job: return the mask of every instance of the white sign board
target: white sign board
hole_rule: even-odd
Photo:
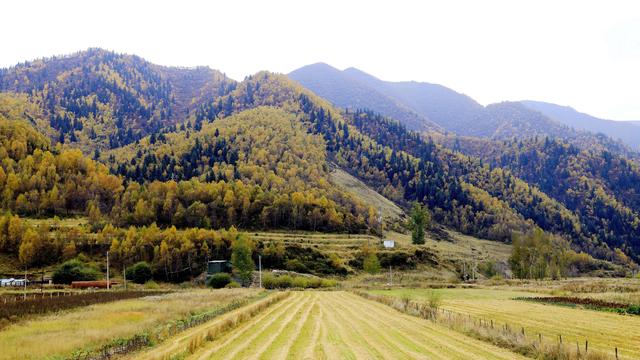
[[[395,243],[394,240],[384,240],[383,242],[383,246],[386,248],[393,248],[395,247]]]

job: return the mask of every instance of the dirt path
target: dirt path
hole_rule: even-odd
[[[204,342],[200,348],[186,359],[419,359],[523,359],[520,355],[468,337],[422,319],[403,314],[381,304],[369,301],[347,292],[318,292],[309,291],[294,293],[229,332],[210,342]],[[183,334],[178,342],[184,346],[187,334]],[[211,322],[223,322],[223,318]]]

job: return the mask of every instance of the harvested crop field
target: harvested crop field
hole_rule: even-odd
[[[529,296],[526,292],[484,289],[439,289],[435,290],[415,289],[396,289],[371,291],[377,294],[400,297],[409,296],[416,301],[428,302],[430,292],[434,291],[442,295],[442,308],[461,314],[467,314],[479,319],[492,320],[501,326],[505,324],[514,329],[524,328],[525,332],[534,338],[540,333],[544,340],[557,343],[561,334],[565,344],[571,344],[574,348],[577,342],[583,349],[587,340],[589,349],[597,349],[610,355],[614,355],[614,349],[618,347],[620,359],[640,359],[640,317],[633,315],[623,315],[579,308],[575,308],[511,299],[516,297]]]
[[[370,359],[521,359],[519,355],[474,339],[422,319],[403,314],[389,307],[346,292],[305,291],[292,293],[231,330],[216,337],[211,341],[204,340],[198,341],[195,347],[193,339],[184,351],[188,359]],[[171,339],[151,352],[161,358],[165,353],[163,347],[172,347],[177,342],[187,343],[182,335],[172,343]],[[206,324],[210,329],[216,322],[223,323],[226,317],[234,316],[233,312]],[[203,333],[197,334],[195,328],[192,337],[202,339]],[[154,358],[145,353],[144,358]]]
[[[123,300],[91,305],[41,316],[6,327],[0,331],[0,360],[29,359],[67,359],[73,352],[93,350],[118,339],[124,339],[142,333],[152,333],[189,316],[220,308],[236,301],[253,298],[259,294],[257,290],[239,289],[223,289],[219,290],[195,290]]]

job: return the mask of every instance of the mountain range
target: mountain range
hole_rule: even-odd
[[[640,174],[634,150],[606,136],[572,128],[518,101],[482,106],[470,98],[439,85],[411,82],[389,84],[355,69],[340,71],[323,64],[310,65],[286,76],[263,71],[237,82],[210,68],[187,69],[158,66],[136,56],[94,49],[70,55],[38,60],[0,70],[0,191],[2,208],[28,217],[80,213],[120,226],[230,227],[249,229],[284,229],[353,232],[377,231],[376,208],[331,181],[330,169],[337,166],[404,209],[417,200],[428,207],[436,223],[482,238],[510,242],[513,234],[539,229],[567,239],[574,248],[611,261],[624,254],[638,260],[640,248]]]
[[[505,102],[483,106],[468,96],[450,89],[441,85],[415,81],[393,82],[384,81],[355,68],[348,68],[342,71],[323,63],[317,63],[294,70],[288,76],[338,106],[346,108],[367,108],[400,121],[412,130],[449,132],[463,136],[483,137],[494,139],[520,138],[541,135],[570,139],[583,138],[588,135],[583,132],[600,133],[636,149],[640,149],[640,128],[634,122],[628,122],[605,120],[577,112],[571,108],[548,103],[531,101]]]
[[[601,119],[584,113],[579,112],[571,107],[536,101],[521,101],[526,107],[540,112],[552,119],[574,128],[589,131],[595,133],[601,133],[621,141],[635,149],[640,149],[640,122],[636,121],[618,121]]]

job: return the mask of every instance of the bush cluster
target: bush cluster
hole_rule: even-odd
[[[77,259],[73,259],[65,262],[58,267],[55,271],[52,278],[54,283],[59,284],[69,284],[73,281],[89,281],[98,279],[100,274],[97,269],[86,264]]]
[[[220,289],[225,287],[231,283],[232,281],[230,274],[226,273],[216,273],[207,279],[207,285],[215,289]]]
[[[338,281],[331,279],[325,279],[314,277],[292,276],[288,275],[276,276],[272,274],[267,274],[263,276],[262,283],[264,288],[269,289],[276,289],[299,288],[303,289],[310,288],[323,288],[334,287],[338,285]]]
[[[152,271],[151,267],[147,262],[141,261],[131,266],[126,269],[126,273],[127,279],[129,279],[135,283],[139,284],[143,284],[152,279]]]

